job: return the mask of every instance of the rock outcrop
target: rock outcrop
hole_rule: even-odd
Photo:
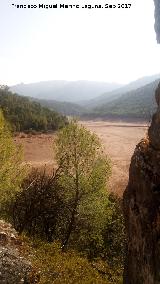
[[[25,251],[24,245],[20,238],[18,236],[16,232],[11,226],[11,225],[1,220],[0,221],[0,283],[3,284],[31,284],[38,283],[39,281],[39,277],[38,273],[35,272],[30,262],[25,258],[24,253],[24,249]]]
[[[158,0],[154,0],[155,8],[155,29],[157,37],[157,42],[160,43],[160,1]]]
[[[160,284],[160,83],[156,91],[156,99],[158,106],[157,112],[153,116],[152,122],[148,132],[148,136],[139,143],[136,148],[133,156],[131,162],[129,174],[129,182],[124,194],[124,211],[128,240],[127,255],[124,274],[124,284]]]

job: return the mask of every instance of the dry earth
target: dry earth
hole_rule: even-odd
[[[47,167],[51,167],[56,164],[54,162],[53,148],[54,134],[41,134],[33,135],[21,133],[14,138],[14,139],[17,144],[21,144],[23,146],[24,152],[24,161],[34,167],[41,167],[46,165]]]
[[[112,163],[112,175],[110,179],[110,189],[120,195],[122,195],[125,188],[128,182],[128,176],[130,161],[136,145],[147,133],[148,126],[143,123],[137,123],[117,122],[91,121],[87,121],[82,123],[86,126],[85,127],[96,133],[100,138],[105,149],[105,151],[111,159]]]
[[[138,142],[146,135],[148,126],[144,124],[140,123],[109,122],[99,121],[85,121],[81,122],[84,126],[97,134],[100,138],[105,149],[105,151],[111,159],[112,163],[112,175],[110,179],[110,189],[121,196],[127,184],[128,180],[128,175],[130,160],[133,153],[135,147]],[[54,164],[53,160],[54,160],[52,148],[54,138],[53,134],[44,135],[44,134],[28,136],[28,135],[21,134],[15,138],[16,143],[21,143],[24,147],[24,157],[25,161],[35,167],[40,167],[44,165],[51,169]]]

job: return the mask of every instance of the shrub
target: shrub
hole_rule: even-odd
[[[57,221],[61,218],[60,214],[65,211],[64,208],[64,204],[61,195],[61,189],[59,185],[57,185],[58,171],[53,173],[52,175],[47,175],[45,168],[43,171],[33,170],[29,175],[24,181],[22,185],[23,190],[18,194],[17,194],[15,202],[11,205],[11,210],[14,226],[21,234],[24,231],[33,236],[38,236],[48,241],[52,241],[57,234]]]
[[[36,267],[37,271],[40,271],[40,284],[49,284],[53,283],[60,284],[92,284],[96,283],[101,284],[122,284],[122,282],[120,274],[114,271],[103,262],[101,261],[89,262],[86,257],[82,257],[76,252],[70,250],[64,253],[62,253],[59,243],[47,244],[43,242],[35,241],[37,242],[30,243],[31,248],[32,246],[30,259],[34,267]]]
[[[4,208],[5,204],[11,200],[14,196],[16,192],[20,190],[20,186],[26,172],[26,168],[22,165],[22,150],[21,146],[17,147],[14,143],[9,128],[4,119],[2,112],[0,110],[0,209],[1,215]]]

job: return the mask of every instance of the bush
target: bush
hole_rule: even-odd
[[[61,196],[61,189],[59,185],[57,185],[58,171],[53,173],[52,175],[47,175],[45,168],[44,171],[33,170],[29,175],[24,181],[22,185],[23,190],[18,194],[17,194],[15,202],[11,206],[11,212],[13,220],[14,226],[21,234],[24,231],[33,236],[38,236],[47,241],[52,241],[56,236],[58,231],[57,226],[58,221],[62,218],[62,216],[65,212],[64,207],[65,209],[64,203]]]
[[[61,188],[57,181],[59,177],[58,171],[49,176],[45,170],[39,172],[34,170],[22,184],[23,190],[18,194],[14,203],[11,207],[13,222],[15,227],[20,233],[25,232],[32,237],[39,238],[48,242],[58,240],[62,245],[66,234],[70,220],[72,204],[68,203],[63,197],[63,188]],[[85,200],[79,209],[80,214],[76,218],[76,225],[72,233],[70,240],[69,248],[80,252],[91,260],[98,258],[100,258],[108,262],[109,265],[122,267],[123,263],[125,243],[125,236],[122,212],[121,204],[121,200],[112,194],[109,194],[107,198],[105,194],[95,202],[94,198]]]
[[[122,284],[122,273],[120,276],[120,272],[112,270],[106,263],[101,261],[91,262],[88,261],[87,258],[81,256],[76,252],[70,250],[64,253],[62,253],[59,243],[47,244],[43,242],[38,241],[31,243],[30,241],[29,243],[31,247],[30,259],[33,265],[37,271],[40,271],[40,284],[49,284],[53,283],[60,284],[95,284]]]
[[[16,192],[20,190],[20,186],[23,179],[25,175],[26,170],[24,166],[22,166],[22,148],[15,145],[10,132],[9,128],[4,119],[2,112],[0,110],[0,211],[1,215],[6,203],[10,201],[14,196]]]
[[[125,258],[126,240],[126,236],[124,222],[123,214],[122,199],[116,196],[115,194],[111,193],[109,196],[109,208],[110,213],[109,218],[106,214],[106,219],[103,233],[104,247],[103,251],[104,257],[107,261],[112,267],[118,267],[123,268],[124,258]]]

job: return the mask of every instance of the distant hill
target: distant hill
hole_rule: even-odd
[[[32,101],[36,101],[41,104],[41,105],[59,113],[63,115],[72,116],[78,116],[82,115],[82,114],[87,112],[87,110],[86,108],[74,103],[66,102],[60,102],[53,100],[47,100],[32,98],[30,97],[29,99]]]
[[[160,79],[160,74],[141,78],[124,86],[117,88],[118,85],[105,83],[85,81],[68,82],[66,81],[52,81],[29,84],[22,84],[11,87],[11,91],[16,91],[20,94],[32,96],[31,101],[35,100],[43,106],[60,113],[64,115],[70,115],[79,116],[87,118],[101,117],[105,118],[109,117],[110,118],[137,118],[148,119],[153,112],[155,107],[154,98],[154,93],[157,83]],[[100,90],[104,88],[114,88],[112,91],[108,91],[99,96],[95,97]],[[87,98],[92,97],[92,100]]]
[[[87,81],[63,81],[56,80],[52,81],[47,81],[29,84],[22,84],[24,83],[17,85],[9,87],[11,91],[19,94],[25,96],[29,96],[40,99],[54,100],[64,102],[62,101],[72,102],[76,103],[80,101],[88,100],[92,99],[105,92],[110,92],[116,89],[121,87],[122,85],[114,83],[101,82]]]
[[[156,106],[154,94],[155,94],[155,90],[159,82],[159,80],[157,80],[143,87],[133,90],[122,95],[118,98],[100,107],[94,108],[89,115],[94,117],[113,118],[118,118],[123,119],[121,118],[130,119],[140,119],[149,120],[154,111]]]
[[[142,87],[145,86],[150,83],[153,82],[158,79],[160,80],[160,74],[155,75],[141,78],[126,85],[113,91],[104,93],[96,98],[85,102],[85,106],[90,109],[92,109],[96,107],[100,107],[102,105],[110,102],[120,97],[124,94]],[[83,103],[82,104],[83,106]]]
[[[48,108],[42,107],[39,103],[35,102],[31,102],[28,98],[20,96],[16,94],[13,94],[7,90],[2,88],[0,88],[0,108],[2,109],[5,119],[11,124],[12,128],[16,131],[51,131],[56,130],[62,127],[67,123],[67,119],[66,117],[61,115],[54,111],[49,110]]]

